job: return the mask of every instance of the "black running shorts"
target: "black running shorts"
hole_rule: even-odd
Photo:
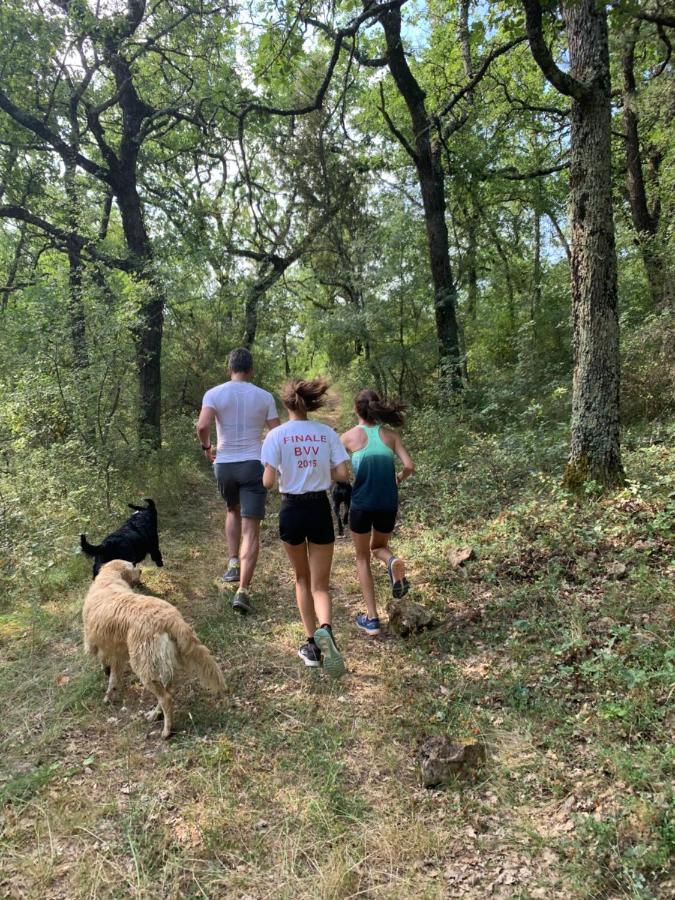
[[[369,510],[355,509],[352,505],[349,515],[349,526],[351,531],[357,534],[365,534],[370,533],[371,529],[384,534],[390,534],[394,529],[397,512],[396,510]]]
[[[281,541],[293,545],[298,545],[306,541],[311,543],[324,545],[333,543],[335,539],[332,514],[328,498],[326,492],[318,492],[308,495],[283,495],[279,516],[279,530]]]
[[[263,465],[259,460],[250,460],[237,462],[215,463],[214,471],[220,492],[229,509],[240,507],[241,516],[248,518],[263,519],[265,515],[265,506],[267,492],[262,483]]]

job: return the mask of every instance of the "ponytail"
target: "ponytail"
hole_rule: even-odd
[[[381,423],[397,427],[403,426],[404,421],[403,412],[405,407],[400,403],[383,401],[375,391],[370,389],[364,389],[356,396],[355,405],[356,412],[362,419],[368,422]]]
[[[330,384],[324,379],[319,377],[310,381],[299,379],[293,379],[284,385],[281,392],[281,399],[285,407],[290,411],[301,413],[311,412],[321,407],[325,402],[325,396]]]

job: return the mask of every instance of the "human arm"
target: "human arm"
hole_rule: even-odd
[[[277,471],[274,467],[266,463],[264,467],[263,480],[263,486],[268,490],[273,488],[275,484]]]
[[[279,467],[281,463],[281,453],[274,432],[269,432],[262,443],[261,454],[261,462],[264,466],[263,479],[263,485],[266,489],[270,489],[274,487]]]
[[[331,468],[331,478],[333,482],[349,482],[349,474],[347,462],[345,461]]]
[[[215,409],[208,406],[202,406],[196,428],[197,434],[200,440],[202,450],[209,462],[213,463],[215,460],[215,454],[212,449],[210,437],[212,425],[215,419]]]
[[[343,439],[346,435],[338,437],[337,433],[331,430],[329,439],[330,451],[331,478],[333,482],[344,481],[349,482],[349,472],[348,467],[349,455],[344,445]]]
[[[396,474],[396,480],[399,485],[414,473],[415,469],[414,464],[399,435],[395,433],[394,447],[394,451],[404,467]]]
[[[280,425],[280,420],[274,399],[272,395],[268,393],[268,397],[266,419],[266,425],[269,432]]]

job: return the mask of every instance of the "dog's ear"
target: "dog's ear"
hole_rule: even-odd
[[[140,570],[135,567],[134,564],[126,560],[116,559],[107,563],[101,567],[101,571],[110,572],[114,572],[131,586],[135,586],[140,580]]]
[[[132,587],[138,584],[140,580],[140,570],[130,562],[124,560],[124,565],[120,569],[120,576]]]

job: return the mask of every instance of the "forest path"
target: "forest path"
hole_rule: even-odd
[[[337,683],[302,664],[295,654],[304,636],[295,605],[292,574],[277,536],[278,498],[272,496],[263,529],[260,559],[253,586],[256,615],[236,617],[228,604],[233,591],[218,589],[217,578],[227,561],[223,535],[224,509],[207,470],[191,477],[192,503],[170,514],[160,512],[165,569],[143,566],[143,588],[176,604],[222,664],[229,690],[223,699],[214,699],[185,683],[177,691],[177,733],[169,743],[159,740],[159,726],[148,727],[141,715],[150,702],[132,677],[110,709],[103,706],[104,677],[81,652],[80,608],[85,582],[65,602],[48,604],[32,627],[32,653],[13,658],[13,686],[5,719],[5,761],[10,763],[10,804],[4,813],[2,847],[6,868],[0,884],[7,896],[52,898],[109,897],[345,898],[350,897],[518,897],[573,896],[560,882],[559,860],[542,835],[553,832],[560,799],[534,794],[526,774],[535,765],[548,765],[526,732],[499,730],[500,756],[478,780],[431,792],[418,785],[412,760],[421,737],[441,730],[463,738],[475,731],[470,718],[453,722],[449,704],[490,668],[501,665],[497,651],[478,642],[453,667],[441,629],[431,646],[423,637],[403,641],[386,632],[371,640],[356,629],[353,616],[362,609],[350,539],[338,539],[331,582],[336,636],[344,653],[349,673]],[[410,572],[417,600],[433,589],[413,563]],[[390,588],[382,568],[376,584],[382,609]],[[401,542],[409,546],[413,537],[402,528]]]

